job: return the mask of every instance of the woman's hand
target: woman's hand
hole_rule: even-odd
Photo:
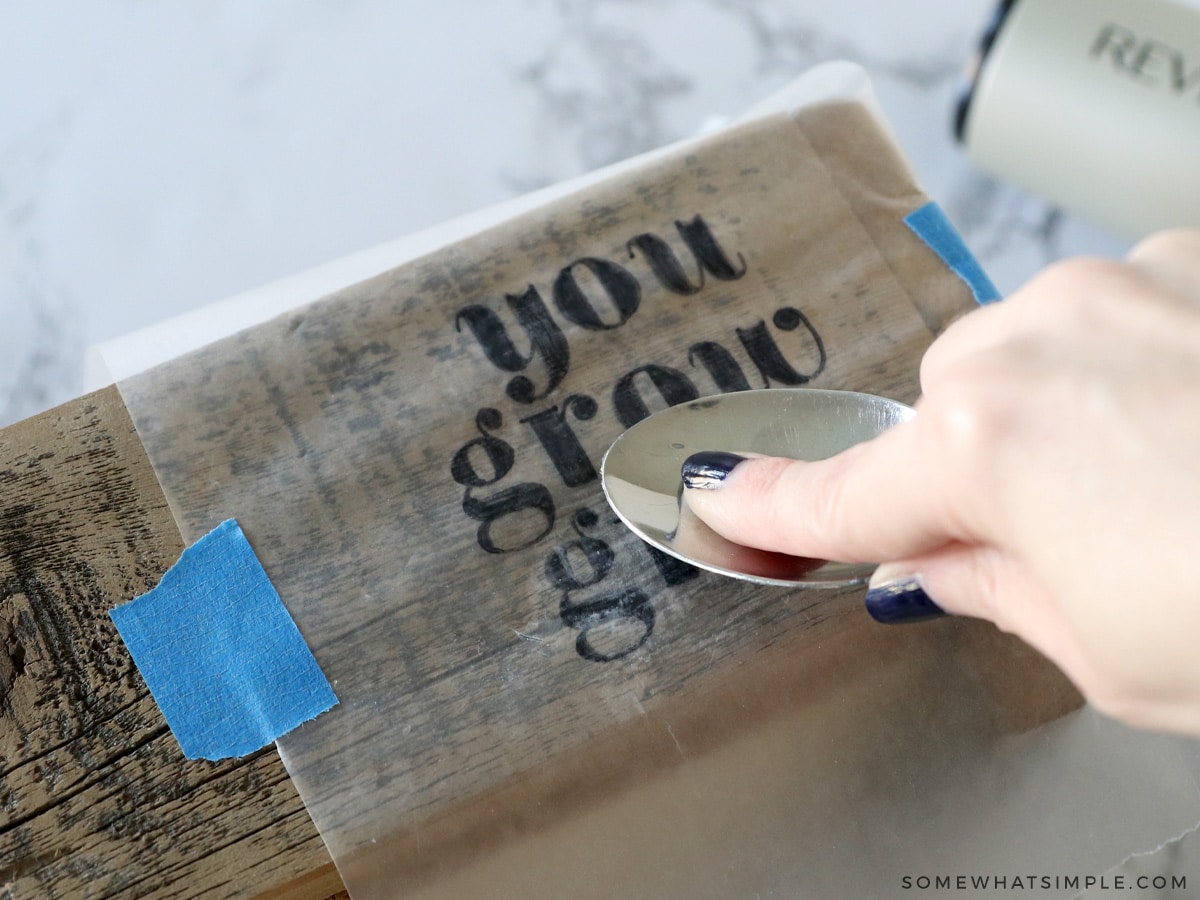
[[[954,324],[929,348],[921,367],[922,396],[915,419],[826,461],[808,463],[769,458],[741,460],[726,453],[699,454],[684,465],[685,482],[719,488],[688,490],[688,505],[714,529],[735,542],[806,556],[880,563],[866,601],[876,619],[898,621],[949,612],[986,618],[1027,640],[1060,666],[1098,708],[1133,724],[1200,734],[1200,231],[1173,231],[1154,236],[1133,250],[1125,263],[1077,259],[1052,266],[1007,300],[971,313]]]

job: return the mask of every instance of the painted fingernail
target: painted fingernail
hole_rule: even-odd
[[[687,488],[694,489],[710,490],[718,488],[735,466],[744,461],[746,457],[737,454],[721,451],[702,451],[689,456],[683,463],[681,469],[683,483]]]
[[[917,579],[909,578],[885,583],[876,587],[871,587],[867,592],[865,602],[868,613],[877,621],[884,624],[913,623],[947,615],[927,594]]]

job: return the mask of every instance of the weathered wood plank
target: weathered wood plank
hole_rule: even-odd
[[[185,761],[106,613],[112,606],[153,586],[183,549],[179,532],[117,392],[111,387],[9,428],[0,435],[0,897],[244,897],[328,867],[330,860],[274,749],[244,759],[217,764]],[[297,885],[291,896],[326,897],[338,887],[336,880]]]
[[[861,784],[844,755],[870,769],[877,749],[918,744],[946,763],[984,737],[1030,727],[1074,707],[1080,698],[1049,664],[983,623],[951,620],[913,631],[878,629],[862,615],[856,590],[804,598],[663,566],[604,512],[595,477],[600,453],[630,420],[671,399],[637,387],[651,371],[699,394],[775,383],[867,390],[913,400],[919,356],[944,325],[972,305],[965,287],[903,226],[903,215],[924,201],[901,162],[852,104],[773,122],[469,241],[211,347],[125,386],[188,534],[197,536],[230,514],[238,515],[344,702],[284,745],[318,816],[370,892],[404,887],[442,898],[492,893],[539,854],[552,859],[604,833],[618,855],[631,822],[686,769],[695,780],[669,803],[746,790],[725,783],[738,753],[761,756],[760,781],[804,773],[788,806],[848,812]],[[116,391],[109,389],[0,435],[0,896],[201,897],[324,897],[339,885],[315,829],[273,750],[226,764],[185,762],[106,616],[111,606],[152,586],[183,548],[179,530]],[[505,346],[497,331],[524,301],[541,328],[539,354]],[[589,616],[630,587],[658,612],[654,640],[647,618]],[[516,503],[508,547],[494,543],[502,499],[517,480],[550,503]],[[577,281],[600,273],[625,292],[595,309]],[[704,267],[694,271],[669,266],[671,232]],[[812,753],[765,758],[749,738],[773,748],[806,741]],[[559,872],[561,897],[593,884],[575,867]],[[526,284],[555,294],[559,320],[540,299],[515,296]],[[697,817],[724,820],[720,804],[693,806]],[[789,836],[825,824],[781,819]],[[716,857],[697,842],[685,848],[695,863]],[[959,743],[936,739],[944,723],[955,724]],[[859,204],[843,196],[867,172]],[[887,771],[905,786],[903,765],[887,760]]]
[[[133,378],[122,387],[186,536],[199,537],[234,511],[342,701],[336,709],[280,741],[301,790],[355,892],[441,891],[467,868],[556,829],[599,798],[611,798],[632,782],[664,784],[684,762],[679,744],[709,758],[751,733],[743,714],[761,699],[767,709],[841,690],[872,680],[895,692],[931,658],[964,663],[941,673],[961,691],[944,715],[974,713],[946,744],[956,747],[1010,715],[967,661],[978,627],[942,622],[913,637],[879,630],[860,611],[861,592],[772,592],[655,558],[608,510],[596,478],[600,456],[622,430],[659,407],[726,391],[785,385],[868,391],[913,401],[919,359],[939,329],[974,304],[966,287],[902,222],[926,201],[866,114],[852,104],[831,104],[804,116],[772,116],[653,162]],[[1033,679],[1001,651],[1000,680],[1019,682],[1009,695],[1020,707]],[[860,746],[880,746],[850,714]],[[875,172],[868,185],[853,184],[859,169]],[[786,687],[762,693],[767,677]],[[824,718],[811,731],[842,727]]]

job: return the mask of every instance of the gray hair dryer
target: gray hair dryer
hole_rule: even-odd
[[[968,156],[981,168],[1131,240],[1170,226],[1200,226],[1200,4],[1192,0],[1003,0],[986,32],[955,118],[957,135]]]

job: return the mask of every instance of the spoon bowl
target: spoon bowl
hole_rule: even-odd
[[[688,508],[680,472],[684,459],[701,450],[748,452],[814,461],[827,458],[913,417],[915,410],[894,400],[864,393],[810,389],[772,389],[738,392],[700,399],[668,408],[637,423],[618,438],[605,454],[601,467],[601,481],[606,498],[618,517],[638,536],[664,552],[705,570],[758,583],[794,587],[840,587],[866,582],[875,565],[811,559],[755,549],[729,542],[711,529]]]

